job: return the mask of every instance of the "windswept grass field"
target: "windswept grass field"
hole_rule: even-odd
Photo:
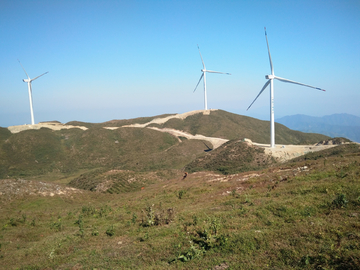
[[[96,174],[93,178],[112,175],[119,192],[103,193],[83,189],[81,193],[72,193],[50,196],[19,194],[5,197],[6,190],[1,190],[0,227],[0,268],[5,269],[360,269],[360,156],[359,145],[342,145],[327,151],[309,154],[283,164],[276,164],[254,171],[223,175],[207,171],[191,173],[183,180],[181,170],[161,175],[161,170],[149,175],[129,171]],[[82,178],[78,174],[78,184]],[[26,179],[21,184],[26,186]],[[135,178],[134,182],[128,181]]]

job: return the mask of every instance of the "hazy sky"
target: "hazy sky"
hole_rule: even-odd
[[[275,118],[297,114],[321,116],[337,113],[347,113],[360,116],[360,1],[302,0],[261,1],[195,0],[167,1],[135,0],[121,1],[60,0],[39,1],[0,0],[0,127],[31,123],[27,84],[21,80],[27,77],[16,59],[20,59],[31,79],[47,71],[50,72],[32,83],[35,122],[57,120],[64,123],[74,120],[89,122],[102,122],[114,119],[124,119],[168,113],[181,113],[204,108],[203,85],[193,92],[201,74],[202,65],[197,47],[198,43],[207,69],[231,73],[233,75],[208,74],[207,79],[208,107],[268,120],[269,116],[269,90],[265,91],[248,111],[245,110],[255,98],[266,81],[264,76],[270,73],[270,69],[264,32],[266,26],[275,74],[281,77],[326,89],[326,92],[275,81]]]

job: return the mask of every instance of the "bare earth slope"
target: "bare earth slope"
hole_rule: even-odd
[[[11,132],[12,133],[18,133],[22,131],[35,129],[48,128],[54,130],[69,129],[74,128],[78,128],[83,130],[87,130],[88,128],[82,126],[78,126],[68,125],[56,122],[48,122],[44,123],[40,123],[32,125],[27,125],[13,126],[9,126],[8,128]]]
[[[330,145],[276,145],[276,147],[271,149],[270,145],[260,144],[254,143],[253,145],[260,147],[265,149],[265,153],[271,155],[276,159],[281,162],[283,162],[294,158],[311,152],[315,152],[330,148],[331,148],[337,145],[334,144]]]

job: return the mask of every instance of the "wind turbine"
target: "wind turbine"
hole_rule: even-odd
[[[203,79],[204,87],[204,102],[205,106],[204,110],[207,110],[207,102],[206,85],[206,72],[210,73],[214,73],[223,74],[231,75],[230,73],[226,73],[214,71],[208,70],[206,69],[202,56],[198,45],[197,45],[202,62],[203,66],[203,69],[201,70],[202,74],[193,92],[195,92],[201,80]]]
[[[18,60],[24,71],[27,77],[27,79],[24,79],[22,80],[28,84],[29,99],[30,101],[31,120],[31,122],[32,125],[36,124],[34,122],[33,106],[32,99],[32,89],[31,85],[32,81],[36,80],[38,78],[48,73],[49,72],[46,72],[38,76],[31,80],[24,68],[19,60]]]
[[[255,99],[250,105],[247,109],[248,110],[256,100],[266,88],[270,83],[270,119],[271,125],[270,134],[271,140],[270,147],[273,148],[275,147],[275,134],[274,113],[274,89],[273,80],[276,79],[283,82],[301,85],[323,91],[325,91],[326,90],[316,87],[315,87],[301,83],[282,78],[274,75],[274,71],[272,62],[271,57],[268,41],[266,30],[266,26],[265,29],[265,34],[267,45],[269,57],[271,71],[271,75],[267,75],[264,77],[268,80],[263,87],[260,92]]]

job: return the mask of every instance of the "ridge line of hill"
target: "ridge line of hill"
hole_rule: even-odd
[[[287,144],[283,142],[276,145],[272,150],[268,144],[261,144],[263,143],[258,136],[251,136],[251,133],[241,133],[240,130],[248,128],[249,124],[236,120],[232,114],[225,115],[232,121],[241,127],[238,131],[241,136],[237,135],[227,136],[229,131],[222,132],[218,132],[221,128],[222,119],[221,117],[225,112],[215,109],[210,110],[196,110],[180,114],[166,115],[156,117],[150,119],[146,119],[145,123],[140,119],[133,119],[132,124],[128,124],[123,122],[116,126],[109,126],[105,123],[96,126],[103,129],[116,130],[121,127],[140,128],[145,128],[160,132],[167,133],[174,137],[180,142],[185,139],[203,141],[209,150],[213,150],[218,148],[230,140],[243,140],[244,137],[252,139],[250,140],[244,139],[249,144],[265,149],[265,153],[276,158],[277,160],[284,161],[311,152],[322,150],[334,146],[315,146],[313,142],[309,141],[295,147],[292,143]],[[34,125],[11,126],[7,129],[12,133],[17,133],[26,130],[46,128],[54,130],[58,130],[76,128],[84,130],[88,130],[92,126],[86,126],[86,123],[77,123],[80,125],[65,124],[55,121],[45,122]],[[216,125],[212,124],[210,114],[217,121]],[[195,124],[193,129],[191,125],[194,121],[203,125]],[[255,128],[259,129],[258,123],[255,123]],[[205,142],[213,144],[209,147]],[[192,118],[190,122],[188,121],[188,117]],[[254,139],[259,143],[252,142]],[[280,131],[279,135],[283,136]]]
[[[9,126],[7,129],[12,133],[18,133],[22,131],[34,129],[48,128],[54,130],[77,128],[84,130],[87,130],[88,128],[84,126],[63,124],[59,122],[55,121],[51,122],[44,122],[32,125],[25,125]],[[165,117],[158,117],[146,123],[142,124],[135,123],[135,124],[121,126],[124,127],[145,127],[151,124],[162,124],[166,123],[169,119],[185,119],[189,116],[196,114],[202,113],[205,115],[209,115],[211,111],[215,111],[218,109],[212,109],[208,110],[196,110],[179,114],[172,115]],[[103,127],[107,129],[113,130],[119,127]]]

